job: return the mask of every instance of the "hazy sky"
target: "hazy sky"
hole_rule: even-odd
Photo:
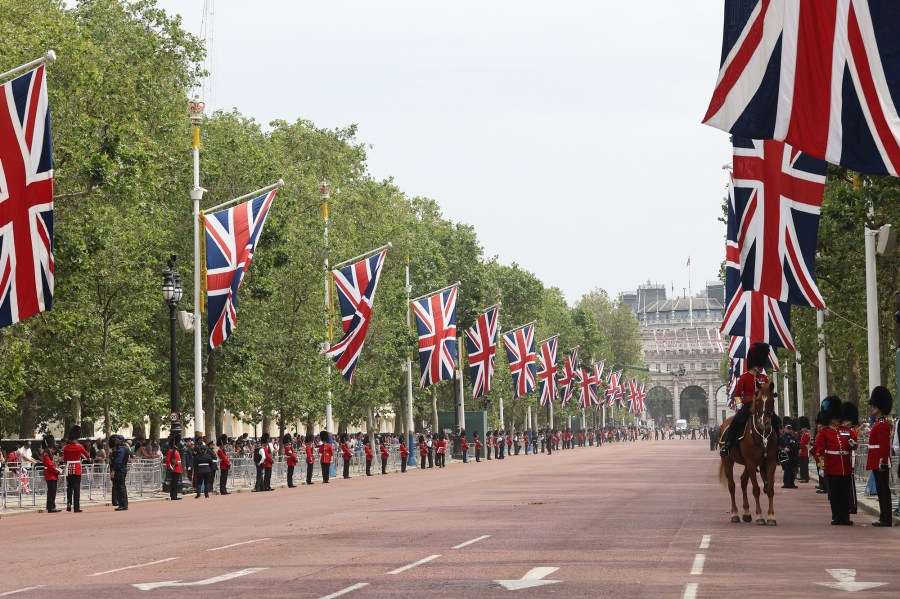
[[[687,259],[691,256],[693,289],[716,277],[724,254],[724,225],[718,222],[727,176],[721,167],[732,159],[727,134],[699,124],[716,79],[721,45],[722,3],[708,0],[553,1],[511,0],[329,0],[325,1],[215,0],[210,108],[235,108],[259,121],[307,119],[327,128],[358,124],[358,140],[372,146],[368,151],[370,172],[378,179],[391,177],[406,194],[436,198],[448,218],[474,225],[487,254],[532,271],[547,284],[560,287],[571,302],[597,286],[615,295],[648,280],[675,287],[678,296],[688,284]],[[203,0],[159,0],[167,11],[181,13],[188,30],[200,34]]]

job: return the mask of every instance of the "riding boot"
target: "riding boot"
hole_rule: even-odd
[[[729,442],[725,442],[722,446],[719,451],[721,457],[728,457],[730,453],[730,447],[731,443]]]

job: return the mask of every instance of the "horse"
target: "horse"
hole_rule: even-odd
[[[756,524],[776,526],[773,503],[775,474],[777,463],[778,442],[777,433],[771,421],[771,415],[774,411],[774,398],[771,384],[767,384],[758,389],[750,408],[751,412],[741,439],[735,441],[729,456],[722,457],[719,472],[720,482],[728,488],[731,498],[731,523],[741,522],[735,500],[735,484],[733,470],[735,464],[745,465],[740,479],[743,496],[743,522],[752,522],[747,491],[747,481],[752,481],[754,495],[756,503]],[[761,465],[765,467],[765,492],[768,497],[768,517],[764,519],[760,503],[760,488],[755,474]],[[733,417],[724,421],[719,430],[720,439],[731,422]]]

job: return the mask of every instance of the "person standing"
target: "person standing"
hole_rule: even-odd
[[[857,406],[851,402],[847,401],[842,404],[842,421],[839,432],[850,449],[851,455],[851,482],[849,486],[849,494],[848,503],[851,515],[857,514],[857,507],[856,486],[853,482],[852,475],[858,444],[858,434],[856,427],[858,424],[859,414]]]
[[[445,468],[445,459],[447,442],[445,438],[445,434],[442,432],[438,435],[438,439],[435,443],[435,452],[437,464],[439,468]]]
[[[425,443],[427,450],[428,468],[434,468],[434,450],[435,452],[434,444],[434,440],[431,434],[426,435],[426,439]]]
[[[327,431],[321,431],[320,434],[321,445],[319,447],[320,461],[320,465],[322,473],[322,481],[325,485],[329,483],[329,479],[331,464],[334,454],[334,448],[329,441],[329,435]]]
[[[304,448],[305,452],[305,458],[307,470],[306,471],[306,484],[310,485],[314,484],[312,480],[314,466],[315,462],[314,451],[314,435],[308,432],[305,437],[305,444]]]
[[[182,462],[180,453],[177,448],[178,444],[181,439],[180,434],[176,434],[170,437],[169,448],[165,457],[165,466],[168,474],[170,491],[170,500],[181,500],[179,495],[181,476],[183,472]]]
[[[263,445],[259,439],[253,444],[253,458],[256,470],[256,475],[254,488],[252,492],[261,492],[265,490],[264,480],[265,470],[264,464],[265,452],[262,447]]]
[[[428,449],[426,445],[425,438],[422,434],[419,437],[419,447],[421,469],[425,469],[427,466],[426,461],[428,453]]]
[[[462,459],[462,463],[468,463],[468,451],[469,447],[468,443],[466,439],[466,435],[465,430],[460,430],[460,447]]]
[[[798,480],[802,483],[809,483],[809,450],[811,439],[809,432],[810,424],[809,418],[805,416],[801,416],[796,420],[800,429],[800,433],[798,458]]]
[[[474,430],[473,435],[473,439],[475,447],[475,456],[476,462],[480,462],[481,451],[483,446],[478,436],[478,432]]]
[[[195,483],[195,499],[200,497],[201,491],[208,499],[211,484],[213,479],[213,456],[210,450],[202,441],[197,441],[193,461],[196,480]]]
[[[373,454],[371,446],[369,443],[365,443],[364,448],[366,467],[366,476],[374,476],[371,472],[371,468],[373,459]]]
[[[492,458],[493,446],[492,435],[492,431],[487,430],[485,434],[486,459],[490,461]]]
[[[348,442],[348,436],[345,432],[340,435],[340,448],[343,461],[343,479],[350,479],[351,477],[349,472],[352,458],[352,452],[349,447]]]
[[[217,450],[217,457],[219,462],[220,480],[219,478],[220,495],[227,495],[231,494],[227,490],[227,482],[231,467],[231,463],[226,450],[228,439],[227,435],[223,434],[220,439],[219,446]]]
[[[381,461],[381,472],[384,476],[386,473],[389,455],[386,445],[384,435],[380,439],[380,444],[379,448]]]
[[[798,488],[795,483],[795,478],[797,458],[799,442],[794,431],[793,423],[789,418],[785,417],[785,423],[782,435],[779,440],[779,445],[782,450],[787,452],[789,459],[782,464],[783,472],[783,483],[782,488]]]
[[[553,439],[554,437],[551,429],[548,428],[546,432],[545,439],[545,443],[547,451],[547,455],[552,455],[553,443]]]
[[[871,525],[875,527],[892,527],[890,479],[890,432],[891,426],[886,417],[891,411],[893,407],[893,398],[889,390],[882,386],[878,386],[873,389],[868,403],[872,414],[876,420],[870,430],[866,469],[873,473],[879,505],[879,519]]]
[[[125,444],[125,439],[120,435],[114,435],[112,438],[114,442],[115,450],[112,455],[110,465],[110,475],[113,485],[112,493],[116,506],[115,511],[124,511],[128,510],[128,500],[126,484],[126,480],[129,462],[129,452]]]
[[[852,472],[850,448],[847,444],[849,437],[842,436],[839,430],[842,418],[842,407],[840,399],[832,394],[821,403],[822,420],[828,424],[818,432],[813,452],[818,457],[819,476],[827,479],[832,516],[831,525],[851,525],[849,500]]]
[[[293,448],[292,438],[290,434],[285,434],[282,438],[284,454],[286,459],[287,471],[287,487],[292,488],[297,486],[293,484],[293,476],[295,467],[298,463],[298,459]]]
[[[81,434],[81,426],[75,425],[70,428],[67,443],[63,450],[63,458],[66,475],[66,486],[67,506],[66,511],[71,511],[74,505],[74,513],[80,513],[80,495],[81,479],[83,471],[81,459],[89,459],[89,454],[78,441]]]
[[[60,471],[57,467],[54,461],[55,453],[55,441],[52,435],[45,435],[44,440],[44,449],[42,458],[43,470],[43,475],[46,485],[46,509],[47,513],[57,513],[62,511],[56,508],[56,498]]]
[[[400,461],[401,473],[406,473],[407,462],[409,455],[409,451],[405,444],[404,436],[399,439],[399,451]]]

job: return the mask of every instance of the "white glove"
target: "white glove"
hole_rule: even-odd
[[[825,477],[825,473],[824,469],[820,468],[818,470],[819,477]]]

